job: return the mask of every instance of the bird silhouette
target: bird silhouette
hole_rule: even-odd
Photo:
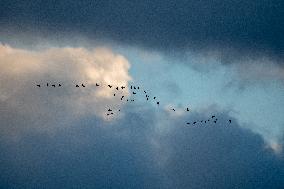
[[[59,87],[61,87],[61,84],[58,84]]]
[[[110,109],[108,109],[108,111],[113,111]]]
[[[85,87],[84,83],[83,85],[82,83],[82,87]]]
[[[131,88],[132,90],[132,86],[131,84]]]
[[[215,124],[217,121],[214,121]]]
[[[51,85],[54,87],[55,87],[55,85]]]
[[[188,111],[189,111],[189,108],[185,109]]]
[[[135,89],[136,89],[135,85],[134,88]]]
[[[171,110],[176,111],[173,107]]]
[[[150,98],[147,98],[147,102],[149,99]]]
[[[121,85],[121,89],[124,89],[126,87],[122,86]]]
[[[39,84],[36,86],[41,87]]]
[[[193,122],[193,124],[196,124],[196,122]]]
[[[96,86],[98,86],[100,85],[96,83]]]
[[[146,94],[146,91],[143,92]]]
[[[201,124],[203,121],[204,120],[201,120]]]
[[[229,123],[231,123],[231,120],[229,120]]]
[[[114,95],[115,97],[115,94]]]
[[[159,105],[159,102],[157,102],[157,105]]]
[[[136,88],[139,89],[139,86]]]
[[[187,124],[190,124],[188,121]]]
[[[118,87],[115,88],[118,90]]]
[[[212,116],[212,120],[214,117],[216,116]]]
[[[110,88],[112,88],[112,86],[110,85],[107,86]]]
[[[47,88],[49,85],[49,83],[47,83]]]
[[[134,91],[133,94],[136,94]]]
[[[206,121],[205,122],[206,124]]]
[[[152,98],[155,99],[156,99],[156,97]]]
[[[124,97],[123,95],[121,98],[121,101]]]
[[[76,85],[76,87],[79,87],[79,85]]]

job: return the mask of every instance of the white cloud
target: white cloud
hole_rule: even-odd
[[[116,100],[113,96],[115,89],[112,90],[107,87],[108,83],[114,86],[126,86],[131,79],[128,72],[130,65],[126,58],[118,54],[114,54],[111,50],[104,48],[97,48],[92,50],[88,50],[84,48],[48,48],[44,50],[38,51],[27,50],[14,48],[7,45],[0,45],[0,101],[1,107],[0,112],[6,124],[1,130],[6,129],[13,119],[17,119],[21,115],[24,121],[23,125],[27,127],[33,125],[37,127],[47,129],[52,125],[64,125],[64,116],[71,117],[93,115],[105,118],[106,109],[111,105],[117,108],[122,104],[117,94]],[[63,87],[45,87],[47,82],[56,84],[61,83]],[[75,84],[86,84],[86,88],[76,88]],[[36,84],[45,85],[40,88],[36,87]],[[124,89],[124,95],[128,96],[128,91]],[[100,84],[100,88],[95,86],[96,82]]]

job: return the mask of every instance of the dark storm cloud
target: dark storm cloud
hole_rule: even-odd
[[[220,123],[214,126],[196,127],[185,126],[182,119],[189,120],[199,119],[204,116],[196,114],[185,118],[163,120],[166,113],[156,113],[147,108],[138,114],[135,106],[124,109],[127,113],[125,118],[112,123],[103,122],[95,118],[85,118],[73,123],[72,128],[59,130],[56,134],[50,136],[34,132],[30,132],[18,141],[10,141],[0,136],[0,172],[0,185],[4,188],[95,188],[209,188],[281,188],[284,184],[284,163],[281,154],[276,155],[269,149],[265,149],[263,138],[239,127],[234,120],[229,127],[227,123],[228,116],[224,114],[218,114]],[[163,123],[163,131],[159,131],[156,124],[158,121]]]
[[[258,56],[258,53],[265,53],[281,60],[283,59],[284,29],[283,14],[284,4],[282,0],[250,0],[252,1],[241,0],[225,1],[221,0],[213,1],[209,0],[201,1],[164,1],[160,0],[152,1],[69,1],[36,1],[32,2],[16,1],[1,1],[0,16],[1,30],[8,32],[12,31],[6,28],[12,28],[16,31],[35,32],[40,32],[47,36],[51,34],[58,35],[65,33],[79,33],[89,37],[99,39],[103,38],[131,44],[171,51],[182,50],[189,48],[193,50],[208,49],[226,49],[226,53],[230,49],[235,53],[227,55],[245,54]]]

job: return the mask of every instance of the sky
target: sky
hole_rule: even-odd
[[[264,188],[279,189],[284,187],[284,41],[283,0],[262,0],[170,1],[166,0],[140,1],[64,1],[36,1],[0,0],[0,178],[0,188],[191,188],[195,189],[212,188]],[[212,114],[218,118],[218,123],[200,123],[201,120],[211,119]],[[130,85],[140,87],[140,91],[133,95]],[[143,89],[152,97],[149,101],[145,100]],[[115,114],[107,117],[106,112],[110,107]],[[116,91],[115,86],[126,86],[125,90]],[[119,100],[118,95],[124,95],[129,102]],[[199,121],[196,125],[191,125],[195,121]],[[135,102],[129,101],[135,97]],[[56,87],[49,86],[56,83]]]

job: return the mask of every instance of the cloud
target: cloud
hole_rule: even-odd
[[[283,66],[283,11],[284,3],[280,0],[266,1],[268,0],[234,1],[224,1],[220,0],[214,1],[206,0],[201,2],[193,1],[182,1],[176,2],[159,0],[148,2],[134,1],[105,2],[89,1],[79,2],[74,0],[70,1],[62,1],[56,4],[49,2],[40,1],[31,3],[25,3],[21,1],[16,0],[2,2],[0,20],[2,37],[1,41],[5,41],[12,33],[16,32],[22,35],[29,33],[37,34],[44,38],[52,34],[55,40],[70,34],[70,36],[79,35],[86,36],[91,39],[104,40],[112,40],[132,45],[155,49],[164,50],[171,52],[182,51],[189,49],[196,51],[217,50],[225,58],[230,59],[245,55],[255,57],[263,53],[276,59]]]
[[[283,186],[284,165],[282,153],[276,155],[270,148],[266,148],[262,137],[240,127],[234,119],[231,125],[227,125],[228,115],[218,112],[219,123],[215,125],[199,126],[194,127],[185,125],[185,120],[192,120],[204,118],[203,114],[196,113],[182,117],[167,119],[167,113],[163,111],[157,112],[148,106],[143,111],[138,113],[135,106],[126,106],[124,111],[128,112],[125,117],[119,121],[109,123],[95,117],[84,117],[72,122],[68,130],[62,129],[53,135],[49,135],[29,132],[16,142],[0,137],[1,162],[0,169],[0,185],[6,188],[31,188],[35,187],[58,188],[72,188],[76,187],[89,188],[174,188],[273,188],[279,188]]]
[[[7,45],[0,45],[0,84],[1,121],[7,124],[1,125],[1,130],[9,129],[12,133],[13,128],[8,126],[9,124],[13,124],[13,117],[22,117],[21,121],[25,122],[25,128],[34,125],[42,129],[48,129],[59,122],[63,125],[69,118],[80,116],[93,115],[104,118],[105,112],[110,104],[113,108],[117,108],[122,105],[119,101],[112,98],[115,89],[111,90],[107,87],[107,83],[116,86],[126,86],[131,79],[128,72],[130,65],[126,58],[118,54],[114,54],[111,50],[103,48],[97,48],[92,50],[88,50],[84,48],[50,48],[39,51],[34,51],[14,48]],[[46,87],[47,82],[51,85],[61,83],[62,87]],[[84,89],[75,87],[76,83],[80,85],[83,83],[88,86]],[[127,97],[128,93],[127,88],[123,94]],[[100,88],[95,86],[96,82],[100,84]],[[37,84],[41,84],[41,88],[36,87]]]

